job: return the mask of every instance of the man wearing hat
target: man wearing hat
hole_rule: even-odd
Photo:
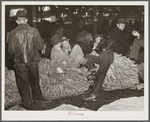
[[[76,44],[72,49],[72,51],[69,45],[69,43],[66,37],[61,37],[60,39],[59,35],[55,34],[55,35],[51,37],[51,42],[53,45],[53,47],[51,51],[51,67],[62,67],[60,66],[65,67],[63,66],[72,67],[78,67],[82,64],[83,65],[85,64],[87,60],[84,57],[83,51],[82,50],[80,46]],[[69,55],[68,52],[69,51],[71,51]],[[68,51],[66,51],[67,49]]]
[[[126,39],[125,39],[123,31],[125,27],[125,20],[123,18],[119,18],[121,19],[118,19],[117,23],[117,27],[113,30],[111,32],[109,35],[112,39],[113,40],[115,41],[115,46],[113,47],[113,51],[119,54],[121,54],[125,56],[128,54],[129,49],[129,45]]]
[[[48,41],[45,48],[44,47],[43,51],[44,52],[42,56],[44,58],[50,58],[51,50],[53,45],[52,45],[51,41]],[[60,26],[59,26],[55,28],[53,33],[51,34],[51,38],[52,37],[57,34],[60,38],[61,37],[64,35],[64,31],[62,27]]]
[[[18,25],[15,29],[11,31],[9,36],[8,39],[8,52],[13,55],[14,53],[15,57],[14,61],[15,63],[16,82],[22,101],[22,106],[28,110],[40,110],[44,109],[47,105],[47,104],[46,100],[45,102],[41,101],[43,100],[41,90],[39,84],[39,74],[38,67],[39,55],[38,51],[40,51],[42,50],[44,45],[43,42],[44,42],[39,33],[37,29],[34,28],[29,26],[27,23],[27,16],[25,12],[26,11],[19,10],[16,14],[16,21],[18,24]]]

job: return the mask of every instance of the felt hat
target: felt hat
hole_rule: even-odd
[[[134,26],[132,29],[132,31],[138,31],[136,32],[141,33],[141,28],[137,27],[139,26]]]
[[[16,17],[27,17],[26,13],[24,12],[26,11],[20,10],[16,13]]]
[[[125,19],[124,18],[120,18],[119,20],[118,18],[117,24],[121,23],[124,24],[125,24]]]
[[[63,41],[63,39],[62,39],[56,34],[52,36],[51,39],[51,44],[55,45]]]
[[[65,37],[61,37],[62,41],[66,41],[64,40],[68,41],[70,40]]]

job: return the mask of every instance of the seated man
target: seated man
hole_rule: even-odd
[[[126,39],[125,39],[123,31],[125,28],[125,21],[122,17],[121,19],[119,19],[117,23],[117,27],[111,31],[109,35],[115,42],[116,43],[114,47],[112,47],[114,53],[115,52],[119,54],[123,54],[121,55],[126,56],[128,54],[129,50],[129,44],[128,44]]]
[[[91,55],[87,55],[86,57],[88,60],[86,64],[86,67],[90,70],[95,67],[94,64],[95,63],[99,64],[99,68],[96,74],[96,77],[95,77],[93,86],[92,91],[91,93],[87,94],[82,98],[83,100],[96,101],[96,99],[101,89],[103,82],[103,81],[108,70],[110,66],[113,62],[114,58],[113,52],[111,48],[114,44],[114,42],[108,37],[106,37],[106,39],[101,40],[100,45],[100,49],[102,49],[102,50],[100,54],[100,56]]]
[[[138,61],[139,51],[141,48],[141,47],[144,48],[144,34],[140,34],[139,31],[138,32],[135,28],[132,32],[133,36],[136,36],[138,38],[135,38],[133,43],[131,51],[129,55],[129,57],[132,61],[133,60],[137,62]]]
[[[51,50],[53,45],[51,43],[50,39],[47,38],[46,40],[45,38],[46,42],[47,42],[42,51],[42,56],[40,57],[47,58],[49,59],[50,58]],[[57,27],[53,30],[55,31],[51,34],[51,37],[56,34],[60,37],[62,37],[64,35],[64,31],[63,28],[59,27]]]
[[[72,51],[70,48],[69,42],[67,40],[63,40],[66,38],[60,38],[57,34],[53,36],[52,36],[51,40],[53,45],[53,47],[51,51],[51,67],[61,66],[74,67],[79,67],[82,63],[82,65],[86,64],[86,60],[87,61],[84,57],[83,51],[82,50],[80,46],[79,45],[75,45],[72,49]],[[70,54],[69,55],[68,51],[71,51]]]

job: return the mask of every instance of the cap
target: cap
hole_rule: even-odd
[[[24,12],[26,11],[20,10],[16,13],[16,17],[27,17],[26,13]]]
[[[61,39],[56,33],[55,35],[51,37],[51,42],[54,46],[55,45],[63,41],[63,39]]]
[[[61,37],[62,41],[66,41],[64,40],[68,41],[70,40],[65,37]]]
[[[141,33],[141,28],[138,26],[134,26],[133,28],[132,26],[132,31],[138,31],[136,32]]]
[[[117,24],[121,23],[125,24],[125,19],[124,18],[120,18],[119,20],[118,18]]]

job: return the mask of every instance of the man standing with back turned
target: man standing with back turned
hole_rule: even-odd
[[[43,101],[42,93],[39,84],[39,75],[38,66],[39,56],[38,49],[40,52],[43,48],[44,44],[43,45],[44,40],[41,37],[37,29],[30,27],[27,23],[27,16],[25,12],[26,11],[19,10],[16,15],[17,19],[16,21],[18,24],[18,25],[15,29],[11,31],[9,36],[8,39],[8,52],[11,54],[15,54],[15,60],[14,58],[16,73],[16,82],[22,101],[22,106],[28,110],[41,110],[45,109],[49,102]]]

